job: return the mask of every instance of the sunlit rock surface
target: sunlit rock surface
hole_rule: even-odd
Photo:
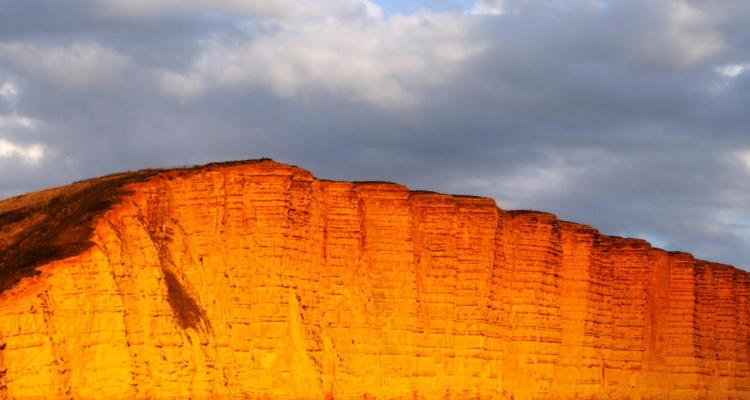
[[[319,180],[303,169],[264,160],[173,170],[121,174],[0,201],[0,398],[341,398],[505,399],[750,398],[750,281],[745,271],[695,259],[690,255],[653,249],[646,241],[603,236],[591,227],[562,221],[547,213],[500,210],[491,199],[409,191],[405,186],[379,182],[348,183]]]

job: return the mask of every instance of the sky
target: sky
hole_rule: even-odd
[[[701,258],[750,268],[750,23],[750,3],[746,0],[545,0],[440,0],[436,1],[304,0],[0,0],[0,198],[120,171],[265,157],[298,165],[326,179],[395,181],[419,189],[493,197],[503,209],[534,209],[552,212],[562,219],[589,224],[607,234],[647,238],[657,247],[691,252]]]

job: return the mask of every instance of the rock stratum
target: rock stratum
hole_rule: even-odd
[[[157,170],[115,175],[0,201],[0,398],[115,398],[392,399],[630,399],[750,398],[750,278],[745,271],[650,247],[646,241],[605,236],[589,226],[560,221],[548,213],[500,210],[491,199],[413,191],[397,184],[378,182],[338,182],[319,180],[303,169],[265,159],[176,170]]]

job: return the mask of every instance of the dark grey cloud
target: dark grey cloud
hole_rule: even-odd
[[[446,2],[433,11],[425,1],[397,7],[384,3],[386,14],[364,0],[258,2],[189,0],[171,8],[166,1],[70,1],[29,0],[4,2],[0,22],[0,88],[7,83],[16,94],[0,97],[0,197],[122,170],[267,156],[308,168],[321,177],[352,180],[375,179],[398,181],[417,188],[495,197],[502,207],[539,209],[554,212],[562,218],[594,225],[606,233],[644,237],[671,250],[688,250],[704,258],[750,267],[750,112],[750,4],[745,1],[518,1]]]

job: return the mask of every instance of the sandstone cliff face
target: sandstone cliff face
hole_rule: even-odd
[[[415,192],[397,184],[325,182],[298,168],[267,160],[116,176],[0,202],[0,398],[342,398],[490,398],[501,399],[750,398],[750,280],[746,272],[653,248],[645,241],[604,236],[588,226],[560,221],[548,213],[500,210],[490,199]]]

